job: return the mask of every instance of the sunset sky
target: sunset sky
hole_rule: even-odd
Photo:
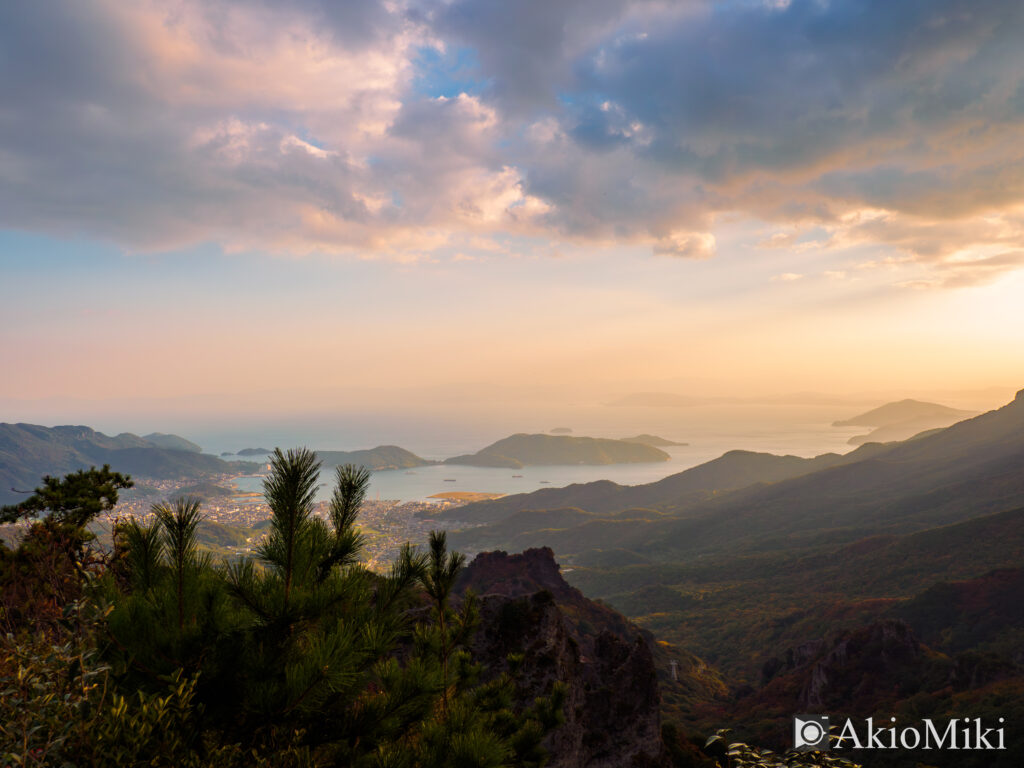
[[[268,412],[388,403],[473,402],[594,401],[634,391],[738,395],[796,392],[874,392],[920,396],[931,392],[1024,386],[1024,4],[1010,0],[682,0],[674,2],[611,0],[164,1],[14,0],[0,7],[0,421],[71,419],[78,402],[158,410],[167,406]]]

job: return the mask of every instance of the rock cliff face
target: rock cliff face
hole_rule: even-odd
[[[524,703],[549,692],[556,680],[567,684],[566,722],[547,737],[551,768],[642,768],[667,765],[667,753],[661,737],[659,706],[660,696],[653,656],[648,640],[620,614],[588,600],[563,580],[550,548],[528,550],[519,556],[498,552],[480,554],[467,568],[460,579],[461,590],[472,588],[481,598],[481,627],[475,639],[473,653],[494,675],[506,670],[508,654],[520,654],[524,657],[516,673]]]
[[[826,640],[807,643],[787,653],[785,659],[776,659],[766,664],[763,673],[770,680],[753,698],[762,702],[790,700],[796,708],[811,711],[842,711],[865,715],[893,703],[919,688],[935,690],[948,684],[949,664],[927,651],[904,621],[884,620],[857,629],[841,632]]]
[[[922,655],[920,644],[907,625],[894,621],[877,623],[858,631],[844,633],[824,656],[811,667],[810,677],[800,695],[798,703],[805,708],[822,708],[837,701],[875,700],[888,694],[895,680],[899,680],[904,670],[918,668]]]

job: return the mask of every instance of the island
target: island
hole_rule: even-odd
[[[445,464],[491,467],[520,468],[527,466],[567,465],[600,465],[667,461],[672,457],[664,451],[649,445],[604,438],[561,436],[519,433],[500,440],[475,453],[453,457],[445,460]]]
[[[405,469],[436,464],[437,462],[425,459],[401,447],[392,445],[383,445],[375,448],[351,451],[318,450],[316,454],[326,468],[335,467],[350,464],[360,465],[375,471],[384,470]]]
[[[659,448],[664,447],[673,447],[688,446],[690,443],[680,442],[676,442],[654,435],[644,433],[633,437],[619,438],[624,442],[641,444]]]
[[[855,426],[875,428],[869,433],[852,437],[847,442],[851,445],[860,445],[870,442],[888,442],[905,440],[925,432],[948,427],[955,423],[976,415],[975,412],[955,409],[940,404],[908,399],[895,402],[891,402],[851,418],[833,422],[833,427],[844,427]]]

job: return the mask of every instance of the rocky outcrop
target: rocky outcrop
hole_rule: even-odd
[[[512,597],[529,595],[544,590],[550,591],[560,608],[574,638],[581,646],[585,655],[590,651],[593,639],[603,628],[625,638],[631,638],[642,630],[609,606],[589,600],[576,588],[569,585],[562,576],[551,548],[529,548],[520,554],[508,554],[501,551],[480,553],[461,574],[458,585],[458,591],[472,590],[478,595],[501,595]],[[648,643],[653,640],[646,635]]]
[[[809,642],[788,651],[783,659],[771,659],[763,668],[764,687],[750,698],[763,704],[773,702],[808,711],[843,711],[868,714],[881,706],[901,699],[911,691],[940,689],[948,683],[948,663],[928,651],[903,621],[885,620],[855,629],[840,632],[826,639]]]
[[[821,709],[838,701],[846,702],[867,699],[885,698],[898,681],[920,665],[922,654],[920,643],[906,624],[898,621],[877,622],[861,629],[844,633],[837,638],[824,656],[810,667],[810,675],[799,697],[799,705],[806,709]]]
[[[465,571],[460,582],[463,589],[470,587],[480,596],[481,624],[473,645],[474,656],[493,675],[508,670],[510,653],[523,656],[514,673],[523,703],[549,693],[557,680],[567,684],[566,722],[547,737],[551,768],[642,768],[667,765],[667,753],[661,737],[659,686],[651,647],[647,639],[617,612],[588,600],[563,580],[550,549],[535,549],[516,556],[501,552],[480,554]]]

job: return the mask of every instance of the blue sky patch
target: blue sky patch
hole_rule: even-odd
[[[413,61],[417,71],[412,87],[416,93],[432,98],[444,97],[451,98],[463,93],[478,95],[487,85],[487,80],[481,76],[479,60],[475,50],[469,47],[452,47],[442,52],[433,47],[420,47]]]

